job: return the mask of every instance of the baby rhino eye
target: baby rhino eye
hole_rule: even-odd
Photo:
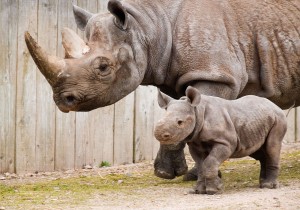
[[[180,127],[183,123],[183,121],[182,120],[178,120],[177,123]]]

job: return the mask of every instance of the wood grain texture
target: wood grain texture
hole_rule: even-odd
[[[296,115],[295,108],[294,108],[292,109],[291,109],[287,117],[287,130],[286,134],[284,138],[284,142],[292,143],[296,141]],[[285,113],[287,114],[288,112],[286,109]]]
[[[54,169],[55,139],[55,124],[56,108],[52,96],[53,95],[52,90],[50,86],[42,74],[37,70],[37,80],[36,91],[37,97],[36,104],[37,102],[36,129],[36,166],[38,171],[53,171]],[[58,0],[40,0],[38,7],[38,43],[46,49],[49,54],[56,54],[57,32],[57,14]]]
[[[18,1],[14,0],[12,1],[4,0],[0,5],[0,25],[3,27],[0,27],[0,35],[1,33],[0,46],[1,51],[0,54],[0,120],[0,143],[0,173],[7,171],[10,172],[14,172],[15,164],[15,126],[16,104],[16,83],[17,43],[17,19]]]
[[[55,170],[61,170],[74,169],[75,165],[74,161],[75,153],[75,149],[74,144],[75,146],[76,119],[76,115],[74,112],[66,113],[61,112],[60,110],[56,109],[56,125],[55,148]],[[77,4],[77,0],[70,1],[60,0],[58,2],[57,32],[57,55],[60,57],[64,57],[64,50],[62,44],[62,39],[61,32],[63,28],[67,27],[75,31],[77,27],[74,19],[72,5]]]
[[[144,87],[140,86],[136,91],[135,106],[135,130],[134,128],[135,135],[134,147],[135,145],[134,161],[137,162],[145,160],[151,160],[153,156],[153,149],[152,144],[156,143],[153,137],[154,123],[154,105],[156,97],[156,88],[152,87]]]
[[[37,18],[38,20],[37,10],[38,6],[37,1],[19,0],[18,21],[16,24],[18,25],[18,38],[17,40],[18,44],[17,67],[18,71],[17,78],[17,97],[16,101],[17,105],[16,122],[16,172],[32,172],[36,170],[36,142],[35,144],[36,136],[37,115],[36,108],[37,104],[36,75],[37,69],[29,53],[24,41],[24,32],[29,31],[34,38],[37,38]]]
[[[115,104],[114,123],[114,160],[113,164],[115,165],[133,163],[133,138],[134,120],[133,116],[134,108],[134,93],[132,93],[127,96]]]

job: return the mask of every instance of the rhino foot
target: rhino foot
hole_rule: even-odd
[[[158,177],[166,179],[172,179],[176,177],[176,176],[180,176],[186,173],[188,168],[186,162],[184,154],[184,150],[183,150],[185,145],[184,143],[180,143],[179,145],[173,146],[161,145],[154,163],[154,167],[155,169],[154,174]]]
[[[215,178],[210,179],[206,178],[205,180],[206,188],[206,193],[209,195],[218,194],[222,193],[223,186],[222,179],[218,176]]]
[[[196,181],[198,178],[198,174],[197,176],[198,172],[196,171],[198,171],[196,166],[195,166],[187,172],[183,177],[183,181]],[[221,178],[222,178],[222,175],[220,169],[218,172],[218,177]]]
[[[194,167],[187,172],[183,177],[183,181],[196,181],[198,177],[197,173],[197,169],[195,165]]]
[[[261,181],[260,186],[260,188],[264,188],[273,189],[279,188],[279,184],[277,180],[271,181],[263,180],[265,181]]]
[[[206,189],[205,182],[204,180],[202,181],[197,181],[197,183],[194,189],[194,193],[197,194],[206,194]]]

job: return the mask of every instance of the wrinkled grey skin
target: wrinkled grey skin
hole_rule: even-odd
[[[153,85],[158,87],[165,93],[175,98],[180,98],[188,85],[195,87],[203,94],[221,97],[227,99],[233,99],[250,94],[268,98],[282,108],[287,108],[294,104],[299,107],[300,101],[300,20],[300,0],[281,1],[271,0],[177,0],[126,0],[122,1],[110,0],[108,4],[109,13],[101,14],[92,14],[74,5],[74,13],[78,27],[86,32],[87,45],[67,29],[63,33],[63,43],[66,50],[66,58],[49,57],[44,49],[38,46],[27,32],[25,37],[28,48],[37,65],[52,87],[54,100],[62,112],[77,111],[87,111],[112,104],[124,97],[141,85]],[[187,168],[184,157],[183,150],[185,144],[180,144],[175,147],[169,148],[165,145],[161,145],[155,163],[155,174],[160,177],[167,178],[173,178],[186,172]],[[190,173],[185,179],[197,178]]]
[[[261,166],[260,177],[260,188],[278,188],[277,176],[278,177],[281,144],[287,129],[287,123],[285,114],[280,108],[265,98],[254,96],[245,96],[239,99],[230,101],[216,97],[202,95],[194,88],[188,87],[186,91],[186,96],[176,100],[162,93],[159,93],[158,101],[160,106],[166,109],[166,115],[155,125],[155,137],[159,140],[161,144],[177,144],[183,142],[188,142],[189,149],[198,169],[198,178],[194,193],[209,194],[214,194],[222,191],[222,181],[218,174],[218,169],[221,163],[230,158],[237,158],[250,156],[260,161]]]

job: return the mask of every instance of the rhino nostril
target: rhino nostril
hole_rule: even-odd
[[[164,133],[163,136],[164,139],[166,139],[170,137],[170,134],[168,133]]]
[[[69,104],[73,104],[75,101],[76,100],[75,97],[70,95],[71,96],[68,96],[65,98],[67,103]]]

